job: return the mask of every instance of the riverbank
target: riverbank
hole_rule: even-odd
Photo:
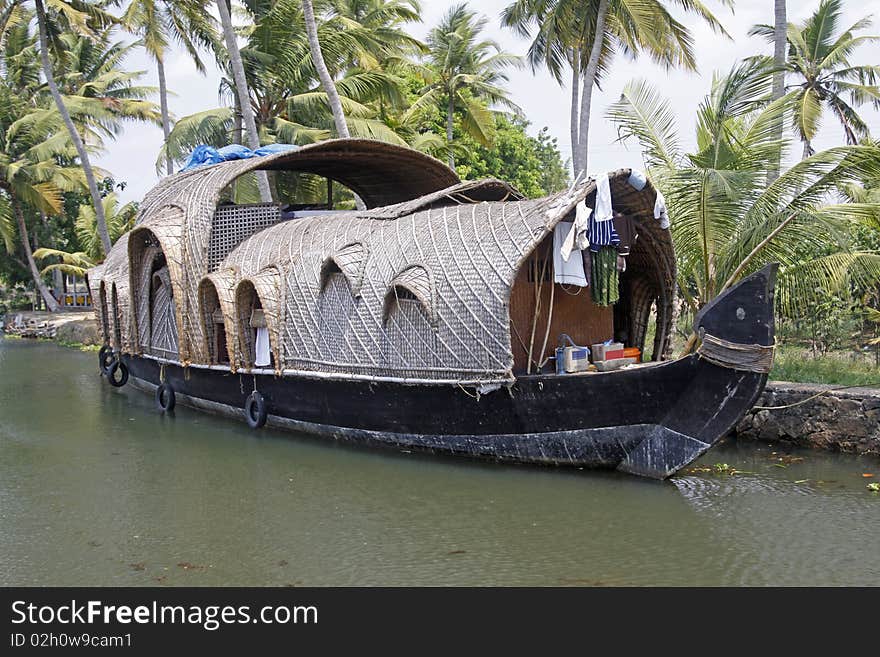
[[[44,311],[13,311],[5,316],[3,330],[7,335],[25,338],[54,340],[63,346],[92,347],[102,344],[94,312],[89,310],[51,313]]]
[[[854,387],[845,388],[833,385],[796,383],[774,381],[769,383],[755,407],[739,423],[734,432],[737,438],[769,442],[785,442],[801,447],[866,455],[880,456],[880,388]]]
[[[841,386],[880,386],[880,368],[874,351],[837,350],[817,355],[807,348],[801,346],[782,343],[777,345],[774,357],[774,365],[769,377],[775,381],[798,383],[817,383]]]

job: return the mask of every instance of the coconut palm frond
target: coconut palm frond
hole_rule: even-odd
[[[68,274],[84,277],[88,269],[94,267],[96,263],[85,253],[81,252],[67,252],[62,250],[49,248],[40,248],[34,251],[33,255],[36,260],[42,261],[51,258],[58,258],[59,262],[50,263],[42,268],[41,274],[45,275],[55,270]]]

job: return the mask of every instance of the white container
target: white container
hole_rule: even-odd
[[[574,347],[569,346],[561,348],[563,355],[563,368],[566,373],[573,373],[586,371],[590,367],[589,349],[585,347]]]
[[[605,353],[612,351],[623,350],[624,346],[623,343],[617,342],[613,342],[608,344],[601,343],[592,345],[593,362],[597,362],[606,360]]]

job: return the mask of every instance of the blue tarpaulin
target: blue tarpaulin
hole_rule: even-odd
[[[222,162],[270,155],[300,148],[291,144],[269,144],[253,150],[238,144],[232,144],[219,149],[205,145],[199,145],[193,150],[185,165],[180,171],[185,171],[202,166],[216,164]]]

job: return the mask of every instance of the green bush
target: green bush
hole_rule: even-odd
[[[32,306],[32,293],[25,284],[20,283],[10,286],[6,286],[0,283],[0,317],[17,310],[30,310]]]

